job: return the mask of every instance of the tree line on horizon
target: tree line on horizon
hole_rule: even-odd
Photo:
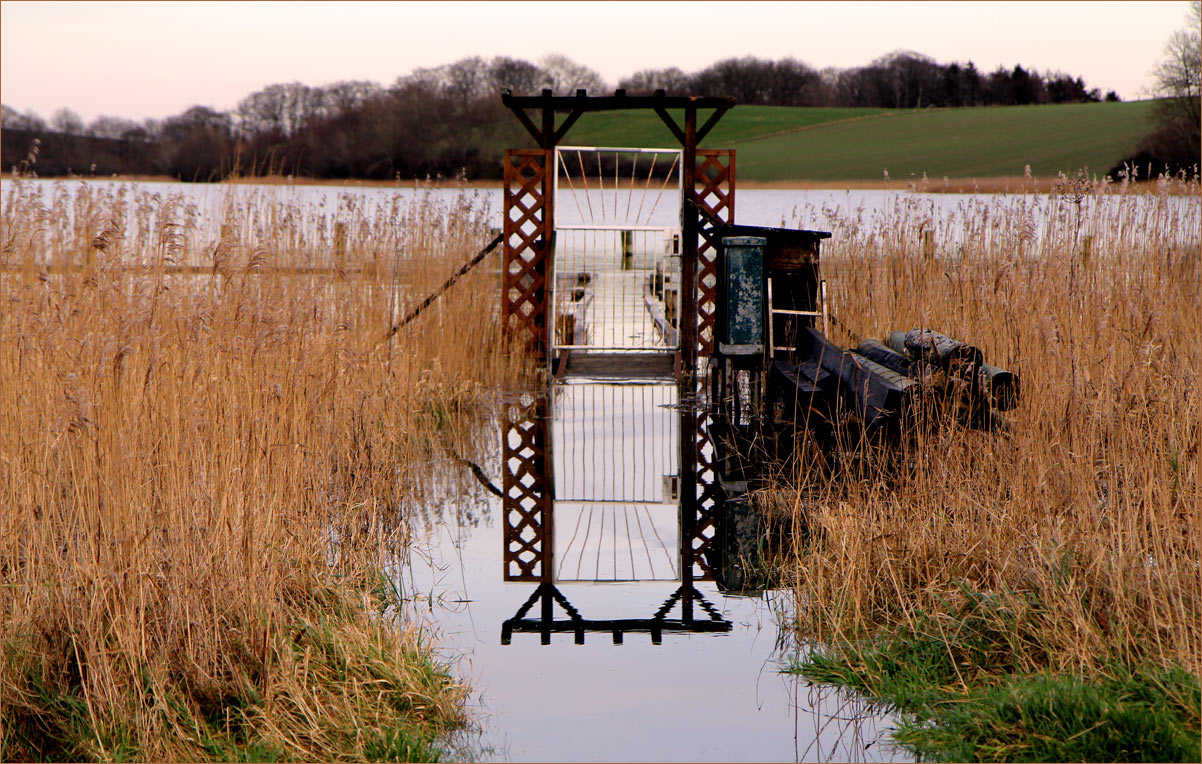
[[[198,105],[160,121],[101,116],[87,124],[67,107],[56,111],[49,120],[2,105],[3,167],[41,176],[134,174],[165,175],[184,180],[217,180],[235,173],[243,175],[287,174],[303,177],[381,179],[439,177],[496,178],[500,173],[503,148],[529,144],[529,138],[499,101],[503,87],[519,93],[572,94],[581,87],[595,94],[608,92],[611,86],[595,71],[560,54],[550,54],[536,64],[511,57],[470,57],[442,66],[418,69],[387,87],[368,81],[345,81],[315,88],[301,83],[273,84],[245,97],[229,112]],[[767,60],[751,56],[725,59],[691,74],[676,68],[639,71],[617,83],[631,96],[662,89],[670,94],[727,95],[749,105],[908,108],[1077,103],[1103,101],[1099,88],[1088,88],[1081,78],[1059,72],[1043,73],[1017,65],[984,75],[971,62],[942,64],[915,52],[897,51],[858,68],[817,70],[795,59]],[[1114,90],[1104,100],[1119,101]]]

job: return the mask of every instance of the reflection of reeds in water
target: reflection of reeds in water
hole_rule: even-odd
[[[803,630],[821,641],[855,637],[882,627],[912,625],[920,613],[934,614],[954,632],[958,616],[985,595],[1017,667],[1092,671],[1109,659],[1167,664],[1178,661],[1197,674],[1202,665],[1202,586],[1199,578],[1202,438],[1202,391],[1196,371],[1202,366],[1198,186],[1177,187],[1184,196],[1129,194],[1124,187],[1064,186],[1059,194],[969,202],[954,218],[930,219],[922,198],[901,197],[895,207],[875,214],[806,210],[802,223],[834,232],[823,263],[836,319],[833,339],[845,346],[898,329],[927,326],[981,347],[987,360],[1020,373],[1024,398],[1001,433],[949,427],[918,428],[897,460],[868,452],[865,459],[844,461],[834,480],[813,455],[773,501],[804,519],[813,534],[791,571]],[[935,252],[923,252],[923,232],[934,230]]]
[[[807,743],[796,748],[797,761],[822,761],[841,762],[864,761],[888,761],[905,759],[889,741],[889,722],[882,708],[849,691],[826,685],[808,685],[802,694],[801,680],[795,677],[793,707],[798,715],[798,734]]]
[[[382,341],[393,321],[489,240],[487,210],[418,193],[367,213],[346,196],[333,215],[274,191],[227,187],[220,225],[210,225],[185,198],[124,186],[51,192],[17,180],[5,198],[0,263],[0,435],[0,617],[6,664],[0,677],[0,757],[231,758],[246,750],[290,758],[417,756],[428,735],[460,722],[462,689],[428,661],[414,632],[387,626],[369,614],[379,564],[406,541],[410,465],[442,444],[471,456],[468,421],[491,402],[492,390],[519,377],[518,365],[499,351],[495,269],[479,268],[390,341]],[[185,264],[202,272],[172,272]]]
[[[796,761],[888,761],[909,759],[908,755],[894,746],[889,738],[895,721],[889,714],[890,709],[851,690],[830,685],[814,684],[795,673],[784,671],[778,676],[789,696],[790,711],[794,718],[795,732],[794,755]],[[787,590],[768,590],[762,594],[768,617],[781,626],[776,635],[772,663],[777,669],[793,667],[814,647],[787,626],[796,624],[798,610],[793,593]]]

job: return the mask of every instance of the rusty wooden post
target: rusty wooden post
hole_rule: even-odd
[[[542,272],[544,287],[542,294],[544,335],[545,369],[552,369],[553,343],[551,334],[553,306],[549,287],[555,275],[554,250],[554,191],[556,179],[555,147],[557,140],[555,128],[555,111],[552,100],[553,92],[544,88],[541,120],[542,148],[546,151],[545,166],[542,181],[544,235],[542,241]],[[549,419],[553,405],[553,380],[548,379],[547,402],[544,412],[544,448],[543,479],[544,501],[542,564],[541,579],[548,592],[543,598],[542,609],[543,619],[548,622],[552,619],[552,599],[548,591],[554,582],[554,513],[553,509],[554,479],[552,444],[549,431]]]
[[[682,367],[690,376],[696,373],[697,342],[696,284],[699,226],[699,214],[693,203],[696,181],[696,107],[687,107],[685,122],[685,137],[682,162],[683,207],[681,225],[682,230],[681,273],[682,292],[681,297],[681,341]]]
[[[682,234],[680,339],[681,365],[678,398],[680,405],[680,494],[682,560],[681,565],[683,594],[682,612],[687,624],[692,622],[692,606],[694,551],[693,540],[697,506],[697,470],[696,413],[691,405],[697,394],[697,263],[699,228],[699,212],[693,201],[695,193],[697,160],[696,151],[697,107],[688,106],[685,113],[682,177],[683,189],[681,230]]]

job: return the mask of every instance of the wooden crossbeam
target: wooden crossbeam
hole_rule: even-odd
[[[518,120],[524,126],[534,139],[537,145],[541,146],[543,143],[543,138],[542,131],[536,127],[523,108],[509,107]]]
[[[665,107],[660,106],[656,106],[654,110],[682,146],[686,143],[686,137],[684,132],[667,111]]]
[[[569,113],[576,110],[588,112],[651,108],[680,109],[691,107],[701,109],[729,110],[738,103],[733,97],[709,96],[665,96],[662,90],[650,96],[629,96],[620,91],[611,96],[589,96],[581,89],[575,95],[555,96],[547,89],[537,96],[515,96],[508,88],[502,91],[502,102],[508,109],[543,109],[550,108],[561,113]]]
[[[624,90],[618,90],[611,96],[588,96],[586,90],[578,89],[575,95],[555,96],[551,90],[544,89],[540,95],[515,96],[508,88],[502,91],[502,102],[515,116],[541,148],[555,148],[583,113],[601,111],[651,109],[655,111],[678,142],[684,146],[688,140],[685,131],[669,113],[667,109],[683,109],[688,110],[713,109],[707,120],[693,135],[694,146],[701,141],[729,109],[736,105],[735,99],[728,97],[694,96],[667,96],[663,90],[657,90],[652,96],[627,96]],[[542,112],[543,127],[538,127],[527,113],[527,108]],[[553,117],[554,113],[567,113],[566,119],[556,129]]]
[[[574,109],[561,125],[555,131],[553,139],[553,144],[558,145],[567,132],[584,112],[582,109]]]
[[[701,127],[697,130],[696,139],[699,144],[708,133],[717,123],[730,107],[720,107],[715,110]]]

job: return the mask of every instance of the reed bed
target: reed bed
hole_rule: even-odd
[[[73,191],[17,180],[4,199],[0,281],[0,516],[0,759],[323,759],[422,758],[437,754],[440,737],[463,723],[464,688],[434,661],[420,628],[398,619],[395,587],[378,572],[407,544],[416,464],[447,444],[470,457],[472,423],[492,405],[494,391],[524,374],[499,348],[496,271],[485,263],[415,321],[387,340],[393,322],[489,240],[489,210],[465,197],[400,192],[372,208],[348,194],[329,205],[303,200],[287,190],[218,185],[220,218],[216,221],[189,197],[116,184],[86,184]]]
[[[1155,193],[1135,193],[1126,184],[1099,184],[1061,177],[1053,194],[967,200],[955,214],[934,218],[924,197],[904,195],[882,212],[799,209],[799,226],[835,231],[823,255],[836,322],[832,339],[846,346],[899,329],[927,327],[979,346],[988,361],[1021,374],[1023,401],[996,431],[973,430],[943,421],[920,422],[892,460],[870,443],[845,444],[854,454],[835,475],[812,459],[788,477],[789,485],[764,500],[792,514],[811,531],[795,549],[787,574],[798,601],[798,635],[821,644],[852,644],[897,630],[938,633],[946,646],[985,628],[1008,670],[1095,673],[1115,664],[1183,667],[1197,677],[1202,667],[1202,482],[1202,341],[1199,185],[1165,180]]]

